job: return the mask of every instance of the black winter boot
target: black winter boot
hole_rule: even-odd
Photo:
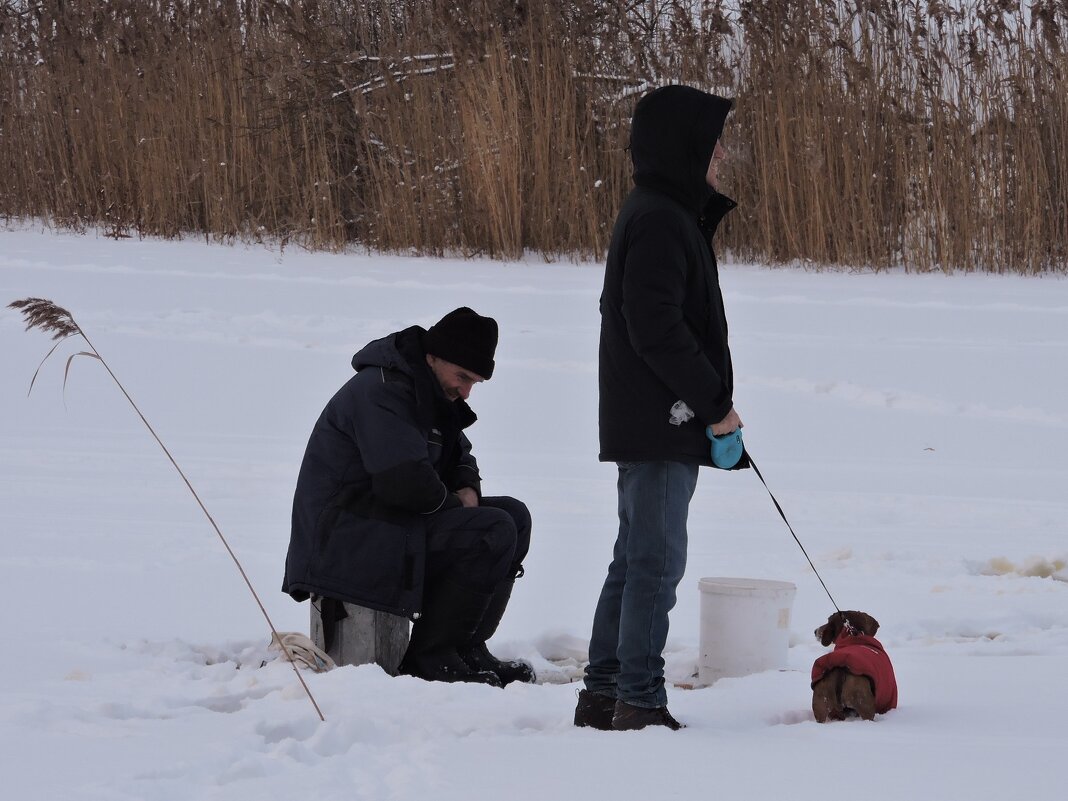
[[[535,674],[531,665],[524,661],[502,661],[493,656],[488,650],[486,642],[497,630],[511,596],[515,578],[509,578],[499,585],[492,595],[483,617],[466,646],[460,648],[459,652],[462,659],[472,670],[492,672],[499,677],[502,687],[514,681],[529,683],[535,682]]]
[[[502,682],[495,673],[472,668],[460,656],[457,650],[458,645],[469,643],[476,627],[483,617],[492,596],[474,591],[445,578],[428,588],[424,601],[424,613],[414,623],[408,648],[397,671],[401,674],[413,676],[429,681],[482,683],[500,687]]]

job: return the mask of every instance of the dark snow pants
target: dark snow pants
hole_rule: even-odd
[[[483,497],[478,507],[453,508],[431,515],[427,523],[427,584],[446,576],[472,590],[490,594],[502,581],[515,577],[529,548],[531,521],[528,509],[521,501],[507,496]]]

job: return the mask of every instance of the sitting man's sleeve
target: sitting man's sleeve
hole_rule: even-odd
[[[464,433],[460,431],[459,442],[461,451],[457,466],[448,472],[446,483],[448,488],[453,492],[463,488],[470,488],[474,490],[481,500],[481,480],[476,459],[471,452],[471,443]]]
[[[429,459],[427,440],[417,425],[413,390],[405,381],[368,381],[356,395],[352,418],[352,434],[357,444],[365,469],[371,477],[373,495],[380,503],[418,514],[431,514],[445,508],[460,506],[460,501],[441,480]]]

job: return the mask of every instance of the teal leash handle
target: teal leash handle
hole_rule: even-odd
[[[751,453],[747,452],[750,464],[754,471],[765,487],[776,509],[786,524],[789,530],[824,589],[836,611],[840,613],[841,611],[830,592],[820,574],[813,563],[806,550],[794,531],[781,506],[771,491],[752,457]]]

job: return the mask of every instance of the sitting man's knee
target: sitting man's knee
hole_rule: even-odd
[[[531,534],[531,516],[528,508],[524,502],[514,498],[505,496],[498,499],[501,508],[507,511],[514,524],[516,533],[515,546],[510,569],[514,576],[522,575],[522,563],[529,551]]]
[[[489,551],[496,555],[513,554],[516,548],[518,535],[515,523],[509,515],[503,513],[487,531],[484,540]]]
[[[499,496],[484,499],[484,505],[499,509],[507,513],[512,520],[518,531],[522,532],[529,529],[531,525],[531,516],[526,504],[519,500],[509,496]]]
[[[512,513],[517,529],[521,531],[529,531],[531,524],[531,516],[528,507],[521,501],[513,499],[515,503],[515,509]]]

